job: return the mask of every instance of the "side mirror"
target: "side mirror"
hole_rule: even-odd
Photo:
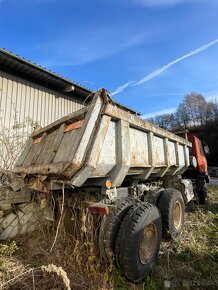
[[[206,145],[204,145],[203,149],[204,147],[204,151],[205,155],[209,155],[210,153],[209,147]]]

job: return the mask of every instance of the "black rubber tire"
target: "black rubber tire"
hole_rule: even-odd
[[[206,178],[198,178],[197,181],[197,186],[196,190],[197,194],[197,197],[199,204],[206,205],[208,204],[208,192],[207,185],[205,179]]]
[[[158,188],[147,192],[148,197],[146,201],[149,203],[153,204],[153,205],[157,206],[158,202],[163,190],[165,189],[162,188]]]
[[[177,237],[181,234],[184,225],[185,215],[185,209],[184,200],[182,195],[181,192],[176,189],[170,188],[168,188],[163,191],[160,197],[157,205],[159,210],[161,214],[162,222],[162,227],[163,239],[166,240]],[[179,217],[174,217],[174,213],[176,209],[176,207],[179,208],[179,213],[180,211]]]
[[[114,213],[110,212],[108,215],[103,217],[99,233],[99,246],[102,259],[103,258],[106,260],[111,259],[114,254],[115,244],[115,240],[121,223],[126,213],[131,206],[135,203],[139,203],[141,201],[137,200],[134,200],[134,199],[130,197],[125,197],[127,198],[122,198],[117,200],[115,204],[116,208],[117,207]]]
[[[153,266],[156,262],[160,246],[162,233],[161,218],[160,214],[156,206],[145,202],[143,203],[134,205],[129,209],[124,218],[121,224],[116,241],[115,253],[116,259],[117,264],[121,272],[121,274],[125,276],[128,281],[134,282],[138,282],[143,279]],[[151,226],[154,228],[155,234],[152,244],[153,244],[153,248],[147,262],[143,263],[140,258],[140,246],[142,239],[144,236],[144,230],[146,226]]]

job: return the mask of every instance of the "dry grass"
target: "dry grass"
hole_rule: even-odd
[[[16,239],[16,245],[17,249],[12,254],[9,249],[8,252],[0,254],[0,285],[13,278],[23,273],[26,274],[6,285],[3,289],[54,289],[67,289],[63,281],[63,278],[53,271],[50,272],[46,271],[47,265],[55,265],[62,268],[66,272],[66,276],[70,281],[70,285],[71,289],[107,289],[111,288],[111,278],[112,266],[104,264],[99,258],[99,254],[96,247],[94,246],[95,242],[87,233],[79,238],[75,239],[67,235],[64,230],[62,225],[60,228],[52,253],[50,250],[56,235],[55,230],[47,228],[43,226],[34,233],[23,236]]]
[[[54,229],[42,226],[34,233],[17,238],[16,243],[7,242],[7,247],[0,247],[0,285],[29,270],[29,272],[6,285],[3,289],[48,289],[52,290],[67,289],[62,276],[53,271],[51,272],[45,271],[42,266],[46,266],[50,264],[60,267],[66,272],[66,276],[70,281],[70,285],[71,289],[145,289],[217,289],[218,273],[218,256],[217,252],[218,248],[217,230],[218,214],[218,187],[210,187],[210,195],[211,203],[208,208],[202,207],[198,207],[192,202],[187,208],[186,226],[182,235],[175,241],[171,243],[163,243],[157,264],[151,273],[139,285],[135,285],[125,282],[111,263],[107,264],[100,260],[96,244],[97,233],[90,231],[84,224],[80,235],[76,238],[68,237],[61,226],[52,254],[50,251],[56,232]]]
[[[218,187],[210,186],[209,192],[210,204],[208,207],[201,206],[197,206],[194,202],[190,202],[187,207],[186,212],[186,222],[184,230],[181,236],[176,240],[170,243],[162,243],[162,247],[159,256],[158,262],[151,273],[145,280],[144,289],[182,289],[218,289],[218,207]]]

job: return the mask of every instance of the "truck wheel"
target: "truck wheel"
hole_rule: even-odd
[[[165,190],[164,190],[161,195],[157,205],[162,217],[162,226],[163,238],[167,240],[171,238],[174,238],[180,235],[182,231],[184,225],[185,211],[185,207],[183,197],[179,190],[169,188]]]
[[[208,204],[208,193],[207,186],[206,182],[204,178],[198,178],[197,181],[197,186],[196,190],[197,192],[197,196],[199,204],[203,204],[204,205]]]
[[[162,188],[157,188],[157,189],[149,191],[148,190],[147,196],[148,194],[148,197],[146,201],[149,203],[153,204],[153,205],[157,206],[158,202],[159,199],[164,189]]]
[[[106,260],[111,259],[114,253],[115,244],[115,240],[121,223],[125,215],[125,214],[132,205],[136,202],[133,198],[127,197],[126,198],[118,199],[116,203],[115,202],[116,209],[114,212],[110,212],[109,215],[103,217],[100,228],[99,237],[99,245],[101,256]],[[141,202],[138,199],[137,202]]]
[[[133,282],[137,282],[144,278],[144,277],[152,267],[154,265],[157,258],[160,246],[161,240],[162,231],[161,224],[161,217],[159,212],[157,208],[153,205],[144,202],[144,203],[134,205],[129,209],[124,218],[121,224],[116,241],[116,245],[115,250],[116,261],[119,267],[121,272],[129,281]]]

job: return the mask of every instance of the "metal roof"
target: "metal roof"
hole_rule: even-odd
[[[12,53],[3,48],[0,48],[0,69],[12,74],[16,75],[34,82],[36,82],[46,87],[63,92],[67,87],[72,86],[75,88],[71,93],[66,94],[69,96],[70,94],[83,99],[87,98],[91,94],[95,92],[73,81],[43,67]],[[139,114],[131,109],[118,103],[115,101],[118,106],[132,113]]]

